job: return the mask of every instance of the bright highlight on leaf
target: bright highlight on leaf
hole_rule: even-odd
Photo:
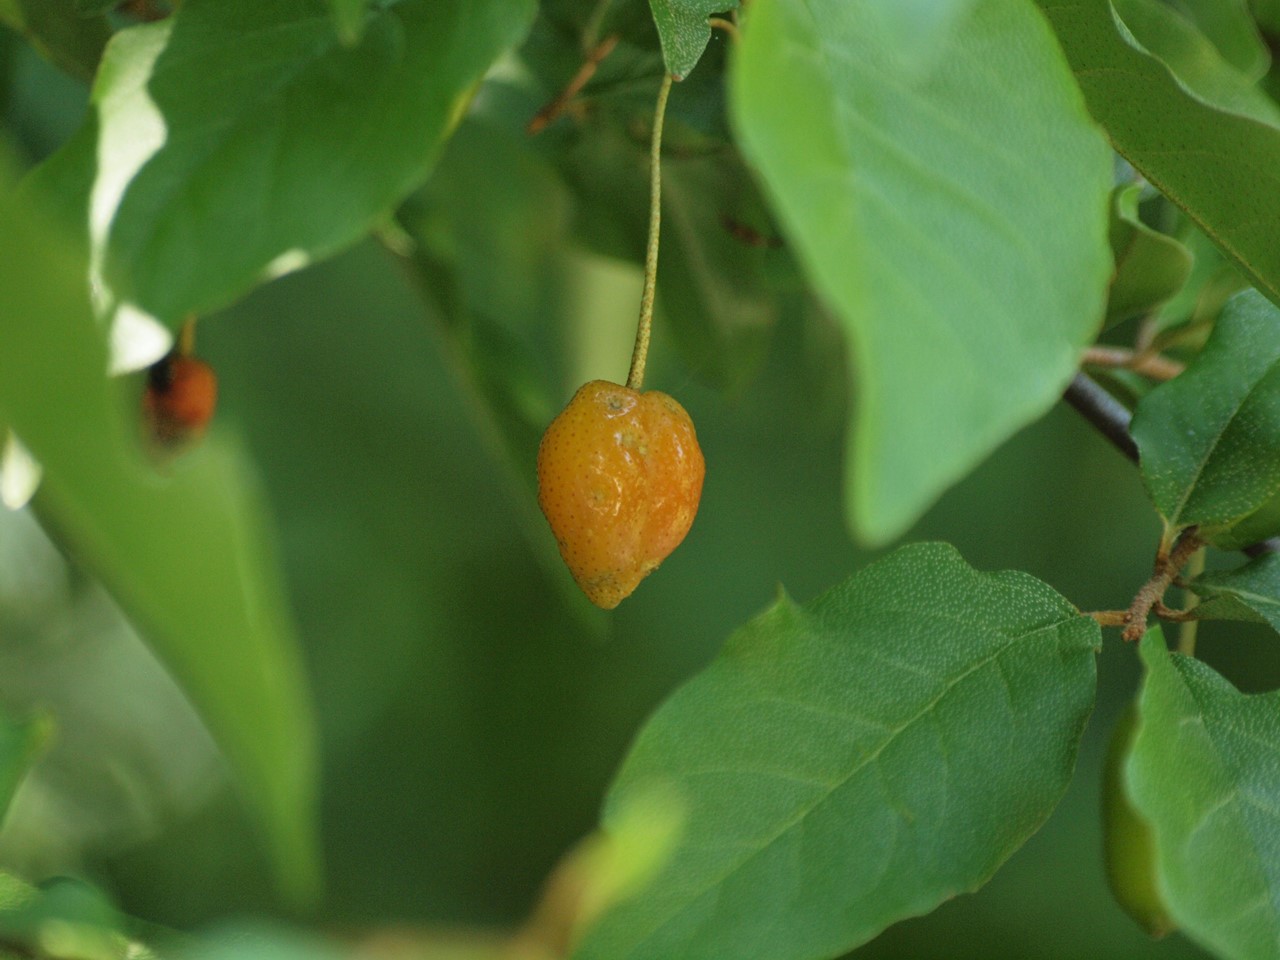
[[[807,605],[785,599],[731,636],[718,660],[669,699],[643,729],[609,794],[604,819],[607,827],[636,794],[668,784],[687,805],[687,825],[667,867],[641,893],[605,914],[573,956],[578,960],[718,960],[729,957],[811,960],[839,956],[903,917],[926,912],[955,894],[976,889],[1035,831],[1054,808],[1073,770],[1078,741],[1093,704],[1098,627],[1042,582],[1020,572],[978,573],[947,545],[904,546]]]
[[[114,296],[174,325],[186,314],[225,305],[257,284],[283,253],[321,258],[355,242],[426,176],[473,87],[499,54],[522,37],[535,11],[531,0],[411,0],[384,6],[364,22],[360,39],[338,33],[310,0],[189,0],[168,20],[122,31],[111,44],[94,95],[102,114],[100,165],[94,197],[96,263]],[[139,122],[163,135],[138,137]],[[138,57],[138,44],[156,44],[148,57]]]
[[[1246,697],[1202,661],[1168,653],[1159,629],[1148,632],[1140,647],[1146,674],[1141,698],[1139,729],[1127,770],[1129,793],[1137,810],[1150,825],[1156,838],[1159,888],[1169,912],[1186,934],[1220,957],[1230,960],[1258,960],[1280,956],[1280,692]]]
[[[902,534],[939,495],[1018,429],[1045,412],[1056,401],[1099,324],[1111,260],[1106,245],[1106,198],[1112,182],[1108,151],[1089,121],[1053,36],[1027,0],[984,0],[955,22],[929,71],[907,67],[874,16],[871,0],[754,0],[732,76],[732,103],[741,142],[772,195],[787,235],[815,285],[846,327],[857,392],[848,450],[847,502],[855,530],[869,543],[882,543]]]

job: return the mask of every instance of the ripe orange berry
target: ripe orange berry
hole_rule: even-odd
[[[604,609],[614,608],[681,543],[695,520],[706,467],[691,419],[679,403],[663,392],[641,392],[599,379],[585,384],[547,429],[540,444],[537,467],[540,504],[559,543],[560,552],[577,583],[591,601]]]
[[[169,354],[151,367],[142,400],[143,414],[152,440],[164,447],[173,448],[201,437],[214,413],[217,397],[217,377],[209,365],[195,358]]]

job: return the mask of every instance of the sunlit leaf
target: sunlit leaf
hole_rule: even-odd
[[[96,251],[116,302],[129,302],[171,324],[229,302],[262,280],[298,267],[353,243],[425,177],[477,81],[501,52],[522,37],[534,10],[530,0],[404,0],[370,16],[358,43],[346,43],[335,31],[324,0],[189,0],[166,21],[125,30],[111,43],[94,94],[100,118],[91,222]]]
[[[751,6],[733,76],[733,103],[743,146],[773,195],[787,235],[817,288],[845,324],[859,392],[849,444],[847,497],[854,526],[867,542],[880,543],[899,535],[945,490],[1018,429],[1055,403],[1100,322],[1110,259],[1105,240],[1111,169],[1105,146],[1085,115],[1077,90],[1043,18],[1024,0],[985,0],[955,25],[933,69],[920,74],[901,65],[868,15],[870,0],[756,0]]]

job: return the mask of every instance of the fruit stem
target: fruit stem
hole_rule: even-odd
[[[644,274],[644,283],[636,339],[626,386],[635,391],[642,387],[651,334],[652,318],[655,297],[661,214],[661,146],[666,106],[673,79],[672,74],[665,74],[657,97],[650,150],[650,215]]]
[[[193,357],[195,346],[196,324],[196,315],[191,315],[184,322],[179,332],[177,343],[177,355],[184,357]]]

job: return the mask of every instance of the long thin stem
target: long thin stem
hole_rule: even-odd
[[[1156,380],[1164,381],[1172,379],[1183,372],[1185,365],[1156,352],[1140,352],[1124,348],[1096,345],[1086,349],[1082,358],[1083,365],[1107,368],[1124,368]]]
[[[650,340],[656,286],[661,214],[661,147],[666,106],[673,79],[670,74],[665,74],[656,103],[650,151],[650,214],[644,273],[644,283],[636,339],[626,386],[639,391],[643,382]]]

